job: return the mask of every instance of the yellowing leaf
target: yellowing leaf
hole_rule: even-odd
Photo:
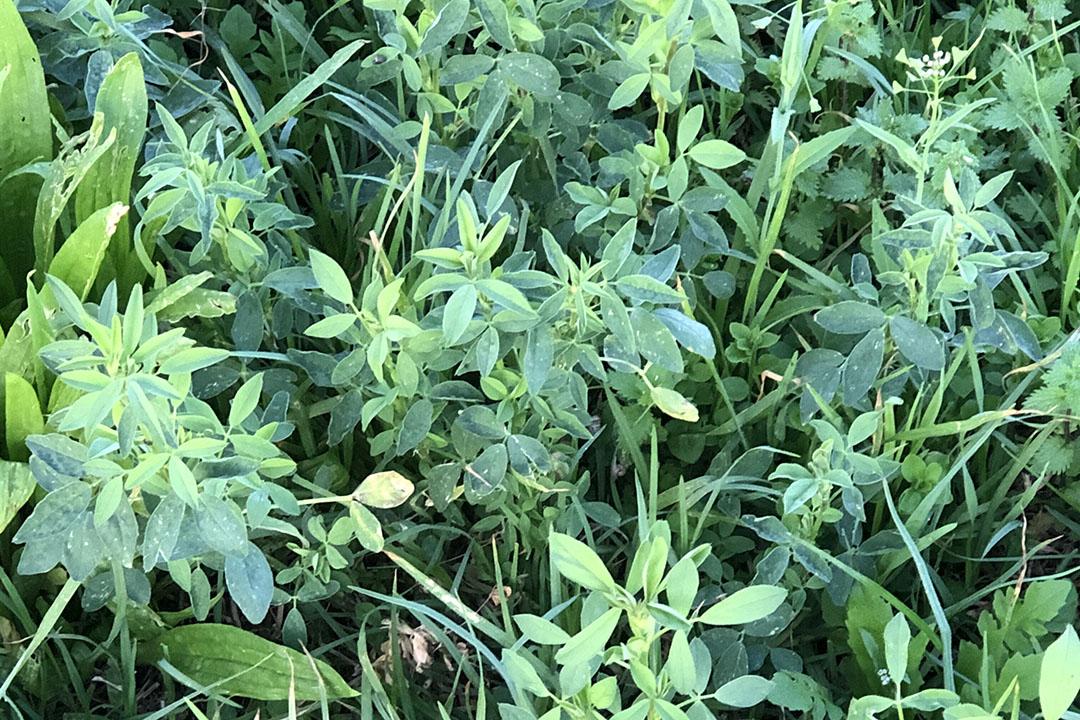
[[[670,389],[659,387],[653,387],[650,392],[653,403],[664,413],[674,418],[688,422],[696,422],[700,419],[697,408],[678,392]]]
[[[414,486],[412,482],[396,471],[385,471],[370,475],[363,481],[354,492],[352,496],[354,500],[370,507],[385,509],[396,507],[405,502],[414,493]]]

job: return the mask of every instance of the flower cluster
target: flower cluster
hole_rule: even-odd
[[[910,60],[910,65],[914,68],[921,78],[928,79],[936,77],[941,78],[945,77],[946,73],[945,68],[951,59],[950,54],[940,50],[936,50],[932,56],[924,54],[921,59],[915,58]]]

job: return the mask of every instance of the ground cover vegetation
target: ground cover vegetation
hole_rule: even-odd
[[[1064,0],[756,2],[752,0],[204,0],[0,0],[0,693],[4,716],[16,718],[354,718],[390,720],[708,720],[712,718],[1071,718],[1080,680],[1076,571],[1080,568],[1080,452],[1074,442],[1080,405],[1080,5]]]

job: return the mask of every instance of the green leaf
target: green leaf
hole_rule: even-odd
[[[672,567],[664,581],[668,604],[675,610],[687,616],[691,609],[699,588],[699,573],[693,557],[688,555],[683,557]]]
[[[97,211],[117,203],[130,204],[132,182],[141,147],[147,130],[148,114],[147,87],[139,55],[133,51],[119,59],[106,76],[96,96],[94,111],[103,115],[103,136],[107,137],[115,128],[116,140],[94,163],[78,185],[74,202],[76,220],[80,225]],[[130,218],[126,215],[119,220],[100,273],[101,281],[119,280],[121,293],[145,275],[145,269],[135,255],[129,223]]]
[[[688,110],[679,123],[677,131],[677,140],[676,145],[679,153],[685,152],[688,147],[695,141],[703,123],[704,115],[704,106],[699,104],[695,104]]]
[[[533,318],[536,314],[531,305],[520,290],[506,282],[489,278],[478,281],[477,286],[484,295],[494,302],[507,309],[516,311]]]
[[[529,614],[514,615],[514,619],[526,638],[534,643],[542,645],[561,645],[567,642],[571,637],[564,630],[550,621],[538,616]]]
[[[691,147],[689,151],[689,156],[698,163],[714,170],[724,169],[740,163],[746,159],[746,155],[742,150],[723,140],[714,139],[701,142]]]
[[[33,512],[21,526],[13,538],[14,543],[29,543],[47,540],[53,540],[69,530],[76,521],[80,519],[89,506],[92,494],[90,486],[81,481],[74,481],[48,493],[35,507]]]
[[[640,307],[635,307],[631,312],[631,321],[634,329],[637,349],[645,358],[662,367],[675,372],[682,372],[684,367],[681,353],[673,335],[667,327],[651,313]]]
[[[602,653],[615,630],[623,611],[617,608],[612,608],[604,613],[574,636],[556,653],[555,658],[558,663],[565,666],[575,666],[584,664],[596,656]]]
[[[647,86],[651,78],[651,74],[647,72],[632,74],[618,86],[612,94],[607,105],[609,110],[616,110],[629,105],[635,102]]]
[[[0,163],[0,216],[4,221],[3,261],[20,294],[25,285],[25,276],[34,266],[33,228],[36,202],[42,182],[29,174],[7,179],[8,174],[31,162],[51,160],[53,147],[52,116],[41,60],[34,42],[20,15],[18,4],[6,0],[0,3],[0,69],[10,68],[0,91]]]
[[[711,607],[698,618],[699,622],[709,625],[736,625],[748,623],[764,618],[776,611],[787,596],[787,589],[770,585],[754,585],[737,591]]]
[[[553,96],[560,88],[561,80],[558,70],[551,61],[539,55],[525,52],[514,52],[503,56],[499,61],[501,73],[515,84],[529,92],[542,96]]]
[[[1069,708],[1080,692],[1080,638],[1073,626],[1069,625],[1062,634],[1046,650],[1042,658],[1039,682],[1039,696],[1040,706],[1045,720],[1059,720]]]
[[[168,473],[170,486],[173,490],[188,507],[195,508],[198,503],[199,487],[193,473],[183,460],[174,454],[168,461]]]
[[[117,475],[106,482],[98,493],[94,506],[94,527],[101,528],[111,518],[122,501],[127,499],[124,490],[124,479],[122,475]]]
[[[496,444],[488,447],[477,459],[465,466],[465,474],[466,488],[477,498],[483,498],[503,487],[508,459],[508,454],[504,444]]]
[[[244,521],[224,500],[206,493],[199,497],[193,513],[195,521],[200,533],[209,546],[225,555],[243,553],[246,549],[248,537]]]
[[[849,126],[825,133],[799,145],[797,153],[793,156],[795,164],[793,170],[793,176],[797,176],[828,157],[844,143],[848,141],[855,132],[856,128]]]
[[[236,393],[231,404],[228,421],[229,427],[238,427],[254,412],[261,396],[263,384],[263,373],[258,373],[247,380]]]
[[[737,18],[728,0],[707,0],[704,4],[710,18],[716,36],[726,45],[734,51],[741,51],[741,37]]]
[[[894,149],[902,160],[917,174],[921,174],[925,172],[922,164],[922,160],[915,148],[897,136],[885,130],[859,119],[854,119],[856,125]]]
[[[680,303],[685,299],[682,293],[647,275],[640,274],[624,275],[616,281],[616,286],[621,293],[634,301],[656,303],[668,303],[675,304]]]
[[[500,0],[476,0],[476,6],[484,26],[494,41],[507,50],[516,50],[516,45],[510,27],[509,15],[506,4]]]
[[[410,406],[402,421],[397,443],[397,454],[402,455],[414,449],[424,440],[431,428],[434,415],[433,405],[429,400],[421,399]]]
[[[30,454],[25,442],[28,437],[43,432],[44,420],[34,386],[18,375],[9,372],[5,374],[4,400],[5,442],[9,458],[20,461],[27,461]]]
[[[552,562],[562,575],[572,582],[592,590],[603,591],[612,591],[616,586],[613,578],[603,562],[592,549],[583,543],[567,535],[553,532],[549,537],[549,544]]]
[[[352,313],[341,313],[326,317],[310,325],[304,330],[304,334],[311,337],[320,338],[330,338],[339,336],[355,325],[357,317]]]
[[[543,697],[549,694],[545,685],[532,665],[517,651],[511,648],[502,650],[502,662],[506,667],[511,679],[520,689],[525,690],[539,697]]]
[[[295,114],[306,99],[323,85],[355,55],[368,40],[356,40],[341,49],[312,72],[306,74],[273,106],[254,125],[255,136],[261,136],[274,127],[284,122],[289,115]],[[319,251],[311,250],[312,256]]]
[[[334,299],[346,305],[352,304],[353,294],[351,283],[343,270],[333,259],[317,250],[311,249],[310,257],[316,281],[321,289]]]
[[[509,194],[512,185],[518,169],[522,161],[517,159],[503,170],[496,179],[489,192],[485,205],[485,213],[490,218],[501,208]]]
[[[773,687],[773,682],[763,677],[752,675],[743,675],[722,685],[716,692],[714,696],[717,701],[733,707],[746,708],[756,706],[764,701]]]
[[[529,393],[533,395],[539,394],[549,376],[553,366],[554,349],[553,340],[550,330],[544,326],[528,332],[527,336],[523,368],[524,375]]]
[[[880,412],[876,411],[861,414],[853,420],[850,426],[847,437],[848,443],[853,447],[869,438],[876,430],[880,422]]]
[[[229,352],[225,350],[198,347],[183,350],[164,360],[158,368],[161,373],[167,375],[193,372],[208,367],[217,363],[229,356]]]
[[[457,288],[451,295],[444,308],[442,320],[442,330],[448,346],[452,346],[456,344],[472,320],[475,311],[477,300],[477,290],[473,284],[466,284]]]
[[[225,577],[229,595],[241,610],[245,618],[253,624],[260,624],[266,615],[273,595],[273,575],[269,565],[261,550],[249,541],[245,554],[228,554],[225,559]]]
[[[36,486],[36,482],[33,478],[26,463],[0,460],[0,533],[7,527],[30,498]]]
[[[380,523],[371,511],[358,502],[351,502],[350,507],[350,515],[356,524],[355,533],[362,546],[372,552],[382,552],[384,541]]]
[[[696,674],[694,660],[689,645],[686,633],[682,631],[678,631],[673,634],[668,650],[665,666],[665,670],[674,688],[681,694],[687,695],[692,692],[696,681]]]
[[[426,55],[443,49],[461,30],[469,13],[470,7],[469,0],[450,0],[440,9],[432,23],[428,26],[418,51],[419,55]]]
[[[890,677],[895,685],[899,687],[903,681],[907,671],[909,647],[911,639],[911,632],[904,615],[897,613],[886,626],[883,634],[885,662]]]
[[[49,265],[48,273],[65,283],[81,301],[86,299],[93,285],[110,244],[112,236],[116,233],[119,222],[125,217],[129,209],[127,205],[118,203],[98,210],[85,219],[63,243]]]
[[[982,184],[976,192],[972,204],[972,208],[981,208],[993,202],[1010,181],[1015,171],[1010,170],[999,174]]]
[[[827,331],[838,334],[861,334],[883,326],[886,318],[880,309],[866,303],[855,301],[842,301],[820,310],[814,317],[815,321]]]
[[[288,700],[292,691],[297,700],[316,701],[324,696],[328,698],[346,698],[358,695],[327,662],[274,643],[250,632],[230,625],[204,623],[181,626],[166,632],[157,638],[157,654],[201,687],[213,685],[216,692],[259,700]]]
[[[864,399],[876,380],[883,361],[885,338],[884,331],[881,327],[870,330],[855,346],[845,362],[842,373],[843,401],[846,406],[853,406]]]
[[[890,319],[890,333],[898,349],[905,359],[917,366],[932,371],[942,371],[945,365],[945,348],[940,338],[928,326],[901,315],[896,315]]]

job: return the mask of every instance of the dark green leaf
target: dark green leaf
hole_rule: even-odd
[[[547,380],[552,368],[554,351],[553,341],[550,331],[546,328],[538,328],[527,333],[527,338],[523,369],[529,393],[535,395],[540,392]]]
[[[507,467],[508,456],[505,445],[497,444],[489,447],[475,460],[465,467],[466,486],[476,498],[484,498],[502,487]]]
[[[469,0],[449,0],[439,11],[425,33],[419,49],[419,55],[426,55],[443,49],[460,31],[468,15],[470,8]]]
[[[46,495],[36,506],[33,512],[21,526],[12,540],[17,543],[37,542],[50,539],[67,532],[89,507],[92,494],[90,486],[83,482],[77,481],[68,484]]]
[[[416,448],[427,435],[431,428],[433,419],[433,405],[428,399],[421,399],[410,406],[403,418],[397,444],[397,454],[401,455]]]
[[[536,54],[524,52],[515,52],[503,56],[499,63],[501,73],[515,84],[528,91],[541,96],[553,96],[559,89],[561,81],[558,70],[548,59]]]
[[[845,362],[842,373],[843,401],[845,405],[852,406],[863,400],[877,378],[883,359],[885,336],[882,328],[875,328],[867,333],[854,347]]]
[[[220,693],[262,700],[287,700],[292,696],[299,700],[318,701],[321,697],[336,698],[352,697],[358,694],[324,661],[271,642],[255,634],[231,625],[211,624],[194,624],[175,628],[161,635],[156,641],[159,655],[202,687],[213,686]]]
[[[945,350],[940,337],[925,325],[901,315],[896,315],[890,319],[890,333],[898,349],[904,358],[918,367],[933,371],[942,371],[945,365]]]
[[[253,544],[248,542],[245,554],[230,554],[225,557],[225,571],[226,583],[230,596],[241,610],[247,620],[254,624],[260,624],[268,611],[273,592],[273,574],[263,553]]]
[[[861,334],[883,326],[886,318],[880,309],[866,303],[855,301],[843,301],[824,308],[817,313],[814,318],[817,323],[827,331],[838,334]]]

